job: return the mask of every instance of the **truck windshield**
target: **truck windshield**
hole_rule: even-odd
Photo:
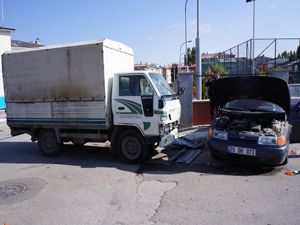
[[[161,74],[155,73],[151,73],[149,74],[152,81],[158,90],[161,96],[171,96],[175,94],[171,88],[170,87],[166,80],[165,80]]]

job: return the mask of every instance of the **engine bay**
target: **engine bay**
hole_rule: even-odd
[[[252,135],[277,136],[281,134],[286,125],[286,118],[285,114],[279,113],[261,113],[239,112],[227,110],[221,110],[218,116],[215,120],[214,127],[218,129],[232,130],[233,131],[241,132]]]

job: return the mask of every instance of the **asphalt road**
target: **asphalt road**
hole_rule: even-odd
[[[140,165],[129,165],[121,162],[110,154],[106,146],[91,145],[79,148],[70,145],[65,147],[60,156],[55,158],[48,158],[41,155],[38,150],[36,143],[31,143],[29,135],[23,135],[16,137],[10,137],[8,129],[4,123],[0,123],[0,225],[7,221],[11,225],[70,224],[74,225],[90,224],[170,224],[174,225],[185,224],[278,224],[300,225],[300,175],[289,177],[283,173],[288,169],[300,169],[300,158],[296,157],[290,158],[288,165],[274,169],[264,169],[236,164],[231,162],[221,162],[213,160],[205,148],[195,161],[189,165],[180,164],[167,161],[160,158],[152,159]],[[292,144],[289,149],[300,150],[300,144]]]

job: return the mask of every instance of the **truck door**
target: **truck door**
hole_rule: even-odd
[[[118,75],[115,80],[114,85],[114,92],[112,105],[114,116],[114,125],[124,125],[135,126],[139,128],[144,134],[150,134],[154,132],[153,120],[154,110],[154,92],[152,86],[144,75],[135,75],[137,74],[129,75]]]

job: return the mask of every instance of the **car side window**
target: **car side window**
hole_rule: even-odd
[[[130,96],[129,86],[129,82],[130,78],[127,76],[121,76],[119,79],[119,96]]]
[[[149,95],[153,95],[153,91],[151,85],[150,85],[145,77],[140,75],[136,75],[138,76],[120,76],[119,79],[119,96],[136,96]]]

